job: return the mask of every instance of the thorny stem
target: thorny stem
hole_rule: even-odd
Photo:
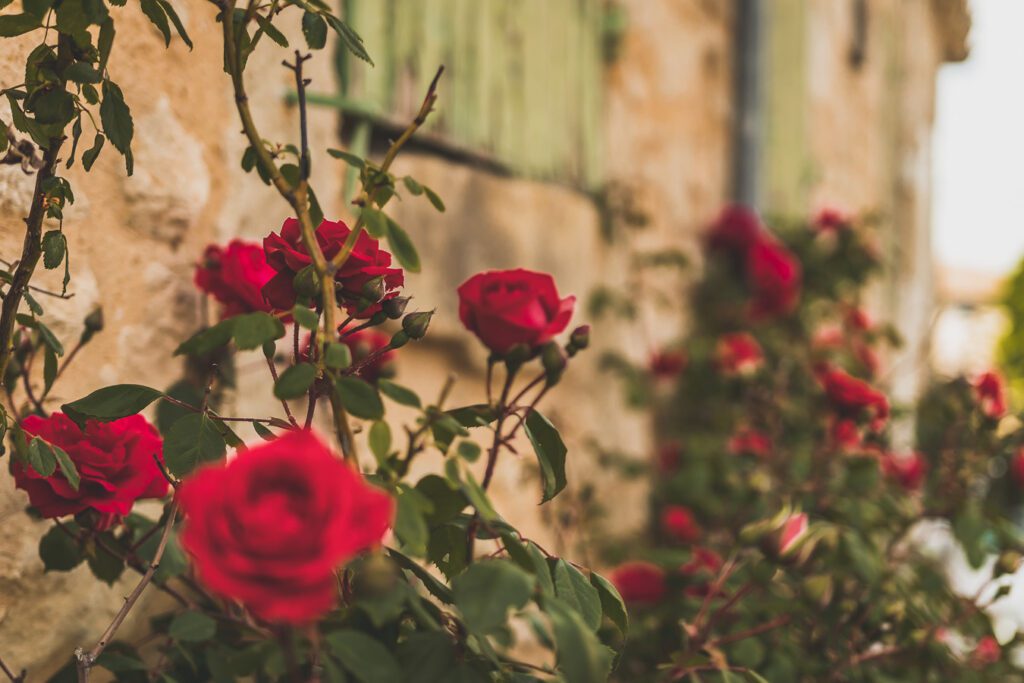
[[[0,668],[12,683],[24,683],[27,671],[23,669],[19,674],[15,675],[2,659],[0,657]]]
[[[178,508],[177,503],[172,503],[168,514],[168,518],[152,561],[149,567],[134,589],[125,599],[124,604],[93,648],[86,653],[81,647],[75,653],[77,670],[79,683],[86,683],[91,669],[100,655],[111,641],[121,625],[142,594],[148,584],[152,581],[167,546],[176,517]]]
[[[505,420],[510,413],[507,402],[515,377],[515,371],[508,369],[497,407],[497,419],[492,443],[488,453],[488,458],[484,478],[480,484],[485,493],[489,486],[494,473],[501,445],[503,441],[502,432]],[[472,562],[475,539],[480,520],[478,510],[473,516],[468,526],[467,533],[467,559]]]

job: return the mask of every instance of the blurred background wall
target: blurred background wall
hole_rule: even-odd
[[[897,324],[908,344],[890,363],[892,388],[905,398],[919,386],[935,298],[930,237],[931,175],[936,73],[943,64],[966,57],[967,0],[345,0],[344,9],[364,38],[376,68],[326,51],[313,60],[313,148],[344,146],[360,155],[378,155],[414,110],[439,63],[446,67],[436,114],[394,168],[435,188],[448,206],[443,215],[408,197],[392,211],[415,240],[428,267],[407,282],[417,308],[438,308],[428,341],[402,349],[398,380],[423,392],[437,390],[447,373],[459,375],[451,405],[480,401],[484,356],[458,325],[454,289],[478,270],[519,266],[553,272],[562,291],[581,298],[575,323],[586,322],[586,296],[597,286],[629,286],[631,248],[680,248],[694,256],[701,231],[727,200],[749,201],[770,214],[802,216],[825,205],[878,215],[880,250],[889,265],[872,299],[877,316]],[[72,336],[95,301],[105,305],[109,329],[78,360],[55,403],[86,393],[101,381],[167,386],[179,372],[169,353],[206,315],[190,282],[193,265],[206,242],[239,236],[256,239],[279,227],[286,214],[282,201],[238,167],[244,147],[219,64],[218,37],[208,2],[176,2],[197,46],[191,55],[178,43],[165,53],[156,32],[137,16],[137,31],[121,31],[111,63],[136,116],[136,177],[125,180],[116,155],[105,155],[91,174],[71,173],[79,201],[67,214],[76,297],[53,310],[54,327]],[[35,548],[43,526],[21,514],[26,501],[3,472],[0,484],[0,642],[6,659],[38,670],[93,637],[117,608],[125,587],[102,588],[78,574],[44,576]],[[678,333],[680,317],[646,316],[643,333],[621,323],[604,322],[593,331],[595,350],[583,355],[546,405],[570,445],[569,481],[592,483],[618,531],[642,526],[647,506],[643,484],[609,480],[596,465],[591,440],[642,457],[650,451],[650,428],[640,415],[620,419],[620,388],[596,367],[600,348],[624,347],[639,360]],[[572,554],[581,550],[568,524],[575,513],[571,503],[555,513],[540,507],[533,463],[525,457],[503,461],[492,488],[504,513],[523,520],[523,532]],[[250,96],[265,136],[286,142],[296,137],[297,118],[280,52],[268,43],[250,60]],[[31,184],[15,166],[0,169],[0,256],[15,255]],[[314,182],[327,214],[346,217],[353,179],[339,162],[314,156]],[[250,389],[267,381],[258,365],[241,360],[237,408],[247,414],[260,409]],[[0,83],[17,83],[22,54],[0,55]]]

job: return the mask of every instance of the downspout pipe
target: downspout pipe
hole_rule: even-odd
[[[763,19],[764,5],[763,0],[736,0],[736,10],[734,32],[734,95],[735,103],[732,136],[732,163],[731,200],[755,208],[760,208],[761,195],[760,168],[761,164],[762,74],[762,47],[764,23]]]

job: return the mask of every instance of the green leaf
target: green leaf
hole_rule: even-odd
[[[403,680],[409,683],[438,683],[449,680],[445,675],[456,666],[456,655],[451,639],[441,632],[415,632],[397,645],[396,655],[403,669],[404,676]]]
[[[81,399],[61,405],[61,410],[83,429],[87,419],[93,419],[103,422],[107,422],[138,413],[163,394],[159,391],[142,385],[130,384],[122,384],[102,388]]]
[[[302,30],[307,44],[310,49],[317,50],[321,49],[326,45],[327,29],[327,25],[324,19],[320,15],[313,12],[306,11],[303,16],[302,21]]]
[[[80,484],[80,475],[74,463],[67,452],[60,447],[54,444],[49,444],[54,455],[58,466],[71,487],[77,491]]]
[[[408,191],[415,196],[419,196],[424,193],[423,186],[410,176],[404,176],[403,182]]]
[[[580,571],[561,558],[554,562],[553,570],[554,582],[556,596],[579,613],[583,618],[584,622],[595,632],[600,625],[602,613],[600,597],[598,591]]]
[[[459,442],[456,451],[458,456],[469,462],[476,462],[481,454],[481,447],[473,441],[464,440]]]
[[[134,132],[133,122],[129,107],[124,100],[122,91],[118,85],[109,80],[104,80],[102,87],[103,98],[100,107],[101,120],[104,132],[116,149],[125,156],[128,169],[128,175],[132,175],[132,165],[130,147]]]
[[[91,63],[83,61],[77,61],[66,69],[64,73],[65,77],[69,80],[78,83],[100,83],[102,80],[102,75],[95,69]]]
[[[279,319],[265,312],[253,312],[232,317],[227,322],[231,322],[231,334],[237,347],[242,350],[249,350],[260,348],[265,342],[279,339],[285,335],[285,327]]]
[[[476,404],[446,411],[446,414],[450,416],[458,422],[461,426],[469,428],[484,426],[496,420],[496,415],[493,409],[487,404]]]
[[[621,630],[624,635],[628,634],[629,626],[628,612],[623,599],[613,584],[596,572],[591,572],[590,577],[591,584],[597,589],[603,613]]]
[[[416,393],[405,387],[386,379],[378,379],[377,386],[381,393],[397,403],[403,405],[416,408],[421,408],[422,404],[420,399]]]
[[[36,326],[40,334],[40,336],[44,344],[55,352],[59,356],[63,356],[64,352],[63,346],[54,333],[45,325],[41,322],[37,321]]]
[[[204,614],[197,612],[185,612],[178,615],[171,621],[168,631],[168,635],[175,640],[185,642],[202,642],[210,640],[216,635],[217,625],[214,619]]]
[[[273,23],[258,13],[256,13],[255,18],[260,27],[269,38],[282,47],[288,48],[289,44],[287,39],[273,24]]]
[[[75,539],[68,535],[66,531],[55,525],[39,540],[39,555],[44,565],[46,571],[69,571],[81,563],[85,558],[79,545]],[[78,527],[66,524],[65,527],[68,532]]]
[[[550,500],[566,487],[565,462],[566,448],[558,431],[547,418],[537,411],[531,409],[525,422],[525,430],[539,461],[543,486],[543,494],[542,503]]]
[[[58,364],[58,356],[54,350],[47,346],[44,349],[44,394],[49,392],[56,378],[59,369]]]
[[[577,612],[557,599],[545,601],[545,608],[550,617],[556,644],[557,666],[564,676],[566,683],[588,683],[607,680],[613,658],[613,652],[601,644],[597,637]]]
[[[426,556],[429,531],[424,515],[433,509],[431,503],[420,491],[413,489],[406,489],[399,494],[397,501],[397,511],[394,532],[401,542],[403,551],[418,557]]]
[[[344,407],[355,417],[372,420],[378,420],[382,418],[384,413],[384,406],[376,389],[368,383],[356,377],[343,376],[338,380],[335,389]]]
[[[144,14],[159,31],[163,37],[165,42],[165,46],[169,46],[171,35],[168,19],[162,7],[154,0],[141,0],[141,8]]]
[[[44,313],[42,306],[38,302],[28,291],[24,291],[23,294],[24,299],[32,313],[38,317]],[[51,350],[48,346],[46,350]]]
[[[454,599],[451,590],[416,562],[395,549],[388,548],[387,551],[389,556],[404,569],[410,572],[421,581],[428,592],[436,598],[447,604],[452,604]]]
[[[57,461],[52,451],[47,443],[38,437],[33,437],[30,442],[28,448],[28,461],[32,468],[42,477],[49,477],[53,475],[57,466]]]
[[[19,14],[12,14],[0,16],[0,37],[12,37],[20,35],[41,27],[41,18],[25,13]]]
[[[523,608],[529,600],[535,584],[535,578],[511,562],[503,560],[492,559],[475,562],[451,582],[455,603],[461,612],[467,627],[472,633],[482,636],[492,633],[506,625],[509,611]]]
[[[44,233],[42,242],[44,266],[47,269],[54,269],[60,266],[63,262],[67,245],[66,236],[59,230],[51,230]]]
[[[327,367],[335,370],[344,369],[350,366],[352,361],[351,350],[346,344],[334,342],[330,342],[325,345],[324,352],[324,362]]]
[[[252,423],[254,430],[260,438],[266,441],[273,441],[278,437],[267,427],[260,422],[254,420]]]
[[[317,329],[319,320],[318,316],[316,312],[304,306],[296,305],[292,310],[292,315],[295,321],[302,327],[309,330],[313,330]]]
[[[275,383],[273,391],[276,398],[283,400],[293,399],[303,396],[309,389],[316,377],[316,367],[309,363],[301,363],[286,368]]]
[[[428,199],[437,211],[444,212],[446,208],[441,198],[430,188],[424,185],[423,189]]]
[[[354,630],[343,630],[327,634],[324,639],[328,650],[356,679],[365,683],[403,683],[404,679],[398,662],[387,648],[374,638]]]
[[[382,212],[376,209],[369,207],[365,207],[359,214],[363,219],[366,230],[369,235],[377,239],[381,239],[387,237],[388,225],[388,220],[386,215]]]
[[[227,446],[222,434],[207,413],[189,413],[174,423],[165,438],[163,452],[166,465],[175,476],[182,477],[190,473],[201,464],[219,461],[225,457]]]
[[[326,17],[328,22],[337,33],[348,50],[355,56],[371,65],[375,65],[364,47],[362,38],[346,23],[329,13]]]
[[[383,421],[375,421],[369,431],[368,441],[372,452],[380,463],[384,462],[389,454],[392,441],[391,431],[389,425]]]
[[[344,161],[349,165],[361,170],[365,167],[365,161],[361,158],[355,155],[345,151],[336,149],[327,149],[328,154],[333,157]]]
[[[82,160],[83,168],[87,171],[89,171],[95,162],[105,142],[105,136],[100,133],[97,133],[94,139],[94,143],[92,147],[84,152],[82,156]]]
[[[421,268],[420,258],[411,240],[406,232],[394,221],[390,217],[386,217],[387,221],[387,237],[393,255],[405,270],[414,273],[420,272]]]
[[[184,43],[188,46],[190,50],[193,49],[193,44],[180,18],[171,4],[168,0],[156,0],[170,19],[174,26],[177,33]],[[287,43],[283,46],[287,47]]]
[[[87,559],[87,563],[93,575],[101,581],[112,586],[121,576],[125,568],[124,560],[111,554],[104,549],[98,547]],[[116,541],[109,532],[103,534],[108,545],[116,548]]]
[[[99,55],[99,61],[97,69],[100,73],[104,73],[111,51],[116,31],[112,19],[108,17],[100,26],[97,44],[97,48]]]
[[[233,318],[222,321],[211,327],[199,331],[176,348],[174,355],[204,356],[226,344],[231,340],[233,328]]]

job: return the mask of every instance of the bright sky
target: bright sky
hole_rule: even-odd
[[[946,265],[1004,273],[1014,267],[1024,254],[1024,38],[1024,0],[971,0],[973,25],[970,37],[971,52],[967,62],[944,66],[939,75],[935,135],[934,198],[934,246],[938,261]]]

